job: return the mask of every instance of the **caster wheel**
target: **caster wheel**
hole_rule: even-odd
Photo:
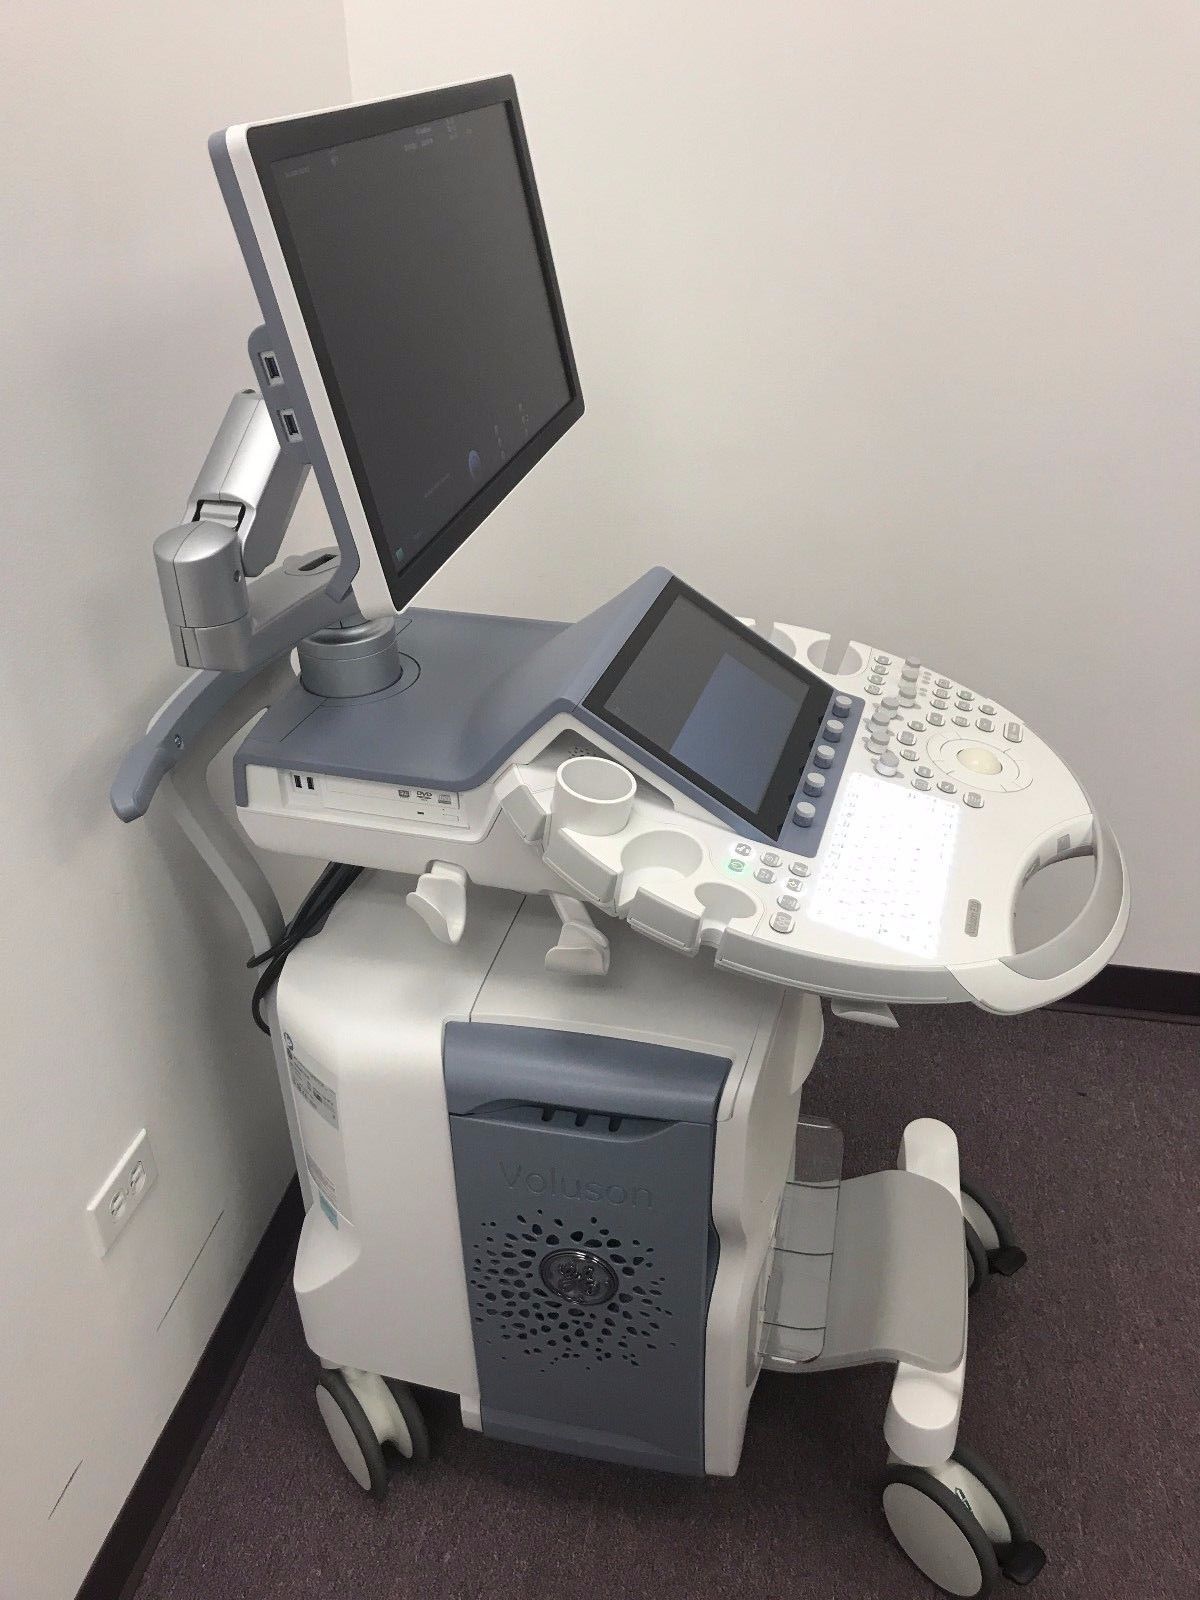
[[[884,1511],[894,1537],[914,1565],[947,1595],[978,1598],[988,1595],[1000,1574],[1018,1584],[1029,1584],[1045,1566],[1045,1554],[1032,1539],[1014,1497],[996,1473],[975,1454],[959,1446],[951,1460],[933,1471],[895,1463],[887,1469],[882,1495]]]
[[[363,1407],[344,1375],[339,1370],[323,1370],[318,1379],[316,1389],[317,1405],[334,1446],[344,1465],[361,1488],[382,1500],[387,1489],[388,1475],[382,1448]]]
[[[389,1462],[385,1449],[405,1461],[417,1463],[429,1460],[429,1439],[421,1411],[407,1385],[353,1369],[324,1369],[317,1380],[316,1400],[332,1442],[348,1471],[362,1489],[383,1500],[389,1480]]]
[[[1001,1205],[985,1190],[966,1180],[961,1180],[960,1189],[968,1262],[968,1292],[974,1294],[988,1275],[1012,1276],[1026,1264],[1026,1254],[1016,1243],[1011,1223]]]
[[[426,1425],[418,1404],[409,1387],[398,1380],[384,1379],[385,1383],[392,1399],[400,1413],[403,1429],[402,1433],[398,1430],[392,1441],[399,1456],[414,1464],[423,1464],[430,1459],[430,1445]]]
[[[967,1295],[975,1295],[988,1276],[989,1270],[987,1252],[976,1230],[964,1215],[964,1230],[967,1264]]]

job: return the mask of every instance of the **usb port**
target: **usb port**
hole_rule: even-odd
[[[296,789],[301,789],[303,785],[302,777],[298,774],[293,774],[293,784]]]
[[[278,386],[282,381],[282,376],[276,355],[271,351],[261,353],[260,359],[263,370],[270,386]]]
[[[284,409],[278,413],[285,432],[290,439],[297,441],[301,439],[301,431],[294,410]]]

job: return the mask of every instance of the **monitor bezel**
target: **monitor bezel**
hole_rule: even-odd
[[[340,507],[363,557],[361,534],[367,534],[394,607],[403,609],[583,413],[584,402],[513,77],[506,76],[245,127],[246,144],[324,393],[359,504],[351,506],[339,488]],[[376,506],[351,419],[339,389],[297,249],[270,169],[275,162],[490,107],[505,108],[568,389],[568,400],[441,529],[398,573],[390,554],[393,545]],[[284,327],[295,350],[297,330],[290,327],[285,306],[280,306]],[[327,456],[333,441],[320,437]]]
[[[672,576],[606,667],[582,702],[585,708],[598,722],[620,733],[631,745],[650,754],[655,761],[678,775],[768,838],[777,841],[788,821],[795,792],[826,715],[831,689],[826,679],[801,667],[794,659],[677,577]],[[805,685],[809,692],[798,713],[758,807],[749,808],[606,708],[607,702],[676,600],[686,600]]]

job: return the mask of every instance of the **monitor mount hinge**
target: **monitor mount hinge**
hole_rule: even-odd
[[[362,621],[352,592],[338,601],[328,591],[339,566],[339,551],[333,546],[287,560],[272,570],[310,467],[300,451],[281,445],[268,405],[258,393],[245,389],[233,397],[191,492],[183,521],[156,539],[153,551],[175,659],[183,667],[241,673],[264,665],[318,630]]]

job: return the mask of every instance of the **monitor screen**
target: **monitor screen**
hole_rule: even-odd
[[[514,99],[455,109],[455,101],[426,96],[392,103],[394,116],[435,107],[443,114],[378,130],[380,105],[321,116],[293,125],[284,150],[272,149],[278,124],[252,130],[251,149],[306,327],[393,599],[408,598],[521,476],[582,406]]]
[[[828,703],[830,687],[676,580],[667,587],[585,702],[600,717],[768,835],[779,834]]]

